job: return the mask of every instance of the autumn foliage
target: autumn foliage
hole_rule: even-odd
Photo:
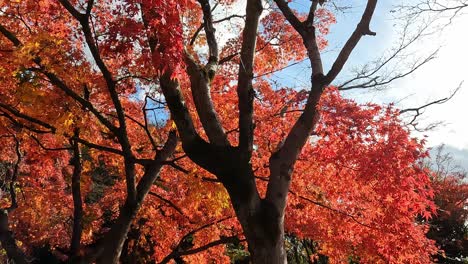
[[[128,0],[115,2],[24,0],[0,2],[0,159],[1,206],[8,213],[9,231],[0,230],[0,237],[13,234],[19,249],[31,260],[38,257],[37,250],[45,248],[60,261],[85,258],[100,246],[128,208],[133,208],[130,225],[120,258],[123,263],[160,263],[181,260],[191,263],[228,263],[233,255],[226,245],[247,251],[247,239],[233,209],[226,182],[204,168],[188,154],[186,140],[171,103],[163,82],[177,82],[195,128],[203,140],[212,142],[200,117],[193,85],[196,79],[190,65],[207,63],[200,76],[208,76],[210,97],[230,145],[239,145],[239,100],[236,81],[241,61],[239,54],[244,41],[242,35],[243,15],[229,17],[224,14],[239,3],[232,1],[216,1],[220,12],[213,15],[214,23],[227,28],[214,69],[208,67],[214,60],[209,32],[203,33],[204,14],[201,7],[208,1]],[[433,241],[426,238],[427,221],[435,211],[434,196],[428,172],[420,163],[427,155],[422,142],[411,137],[393,106],[381,106],[370,103],[362,105],[343,97],[335,86],[327,85],[317,104],[316,124],[294,166],[285,215],[285,233],[317,242],[318,252],[309,256],[327,255],[331,263],[342,263],[352,259],[364,263],[429,263],[438,249]],[[286,138],[308,103],[308,92],[274,82],[271,74],[307,57],[304,41],[281,11],[270,2],[260,19],[253,70],[254,108],[253,116],[254,130],[250,163],[260,197],[266,197],[270,172],[270,156],[282,148]],[[316,44],[320,50],[327,46],[326,34],[336,18],[324,6],[315,11]],[[143,196],[141,206],[132,204],[132,181],[138,185],[136,196],[154,161],[162,167]],[[76,253],[70,250],[76,216],[81,212],[80,237]],[[163,160],[157,160],[170,144],[175,127],[182,142]],[[0,259],[13,258],[6,250]],[[307,14],[295,13],[302,20],[307,19]]]

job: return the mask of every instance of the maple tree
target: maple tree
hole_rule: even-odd
[[[428,219],[435,210],[428,172],[418,163],[426,155],[422,142],[412,139],[400,120],[398,109],[370,104],[361,105],[342,97],[332,84],[361,38],[366,35],[376,35],[368,28],[378,1],[369,0],[359,23],[334,62],[329,72],[324,72],[320,52],[327,44],[326,35],[335,18],[319,1],[311,1],[308,14],[294,10],[283,0],[265,3],[259,0],[247,0],[245,15],[215,13],[215,6],[230,10],[237,1],[207,1],[134,0],[116,1],[23,0],[0,2],[0,126],[2,185],[0,240],[8,258],[18,263],[26,263],[35,257],[35,249],[47,247],[62,261],[109,263],[127,261],[164,263],[186,261],[194,263],[228,262],[224,244],[247,248],[254,263],[285,263],[285,232],[314,241],[319,254],[328,256],[333,264],[357,258],[361,263],[428,263],[437,250],[433,242],[425,237],[428,226],[415,221],[418,216]],[[289,87],[275,86],[270,74],[302,59],[309,59],[312,68],[310,89],[299,91]],[[231,28],[232,37],[221,45],[214,26],[225,21],[240,21]]]
[[[466,171],[460,167],[456,165],[453,158],[449,153],[445,153],[444,145],[435,148],[434,161],[428,164],[432,170],[431,176],[435,193],[434,200],[437,206],[437,213],[433,218],[429,220],[430,226],[427,236],[436,241],[443,251],[442,253],[437,255],[438,262],[445,263],[457,263],[466,260],[468,244],[468,228],[466,220],[468,219],[468,185],[466,182]]]

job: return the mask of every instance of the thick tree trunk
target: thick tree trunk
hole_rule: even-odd
[[[112,227],[111,231],[107,234],[105,239],[102,251],[96,261],[99,264],[103,264],[118,263],[123,246],[125,241],[132,222],[139,208],[139,207],[129,205],[125,204],[116,222]]]
[[[249,250],[251,254],[252,258],[252,263],[257,264],[287,264],[286,254],[283,243],[269,243],[265,244],[258,245],[255,249]]]
[[[229,180],[224,182],[229,194],[238,219],[239,219],[248,243],[252,262],[255,264],[282,264],[287,263],[286,255],[284,247],[284,211],[279,209],[278,206],[264,199],[261,199],[258,193],[252,171],[248,167],[247,170],[240,171],[236,176],[232,175],[226,178],[236,180],[231,184]]]
[[[273,218],[262,218],[245,228],[250,230],[245,232],[249,246],[249,251],[251,255],[251,259],[254,264],[283,264],[287,263],[286,254],[284,246],[284,231],[283,222]],[[273,227],[273,231],[269,229]],[[264,223],[263,221],[269,221]]]

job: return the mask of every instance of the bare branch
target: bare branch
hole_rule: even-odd
[[[335,61],[332,67],[326,76],[326,83],[328,84],[332,82],[341,71],[344,65],[347,61],[351,53],[354,49],[362,36],[369,35],[375,36],[377,34],[369,29],[372,17],[378,0],[368,0],[365,10],[360,21],[355,30],[350,37],[343,47]]]
[[[418,28],[417,32],[413,34],[409,34],[409,28],[414,21],[407,19],[400,34],[401,36],[400,40],[396,47],[391,49],[388,55],[384,55],[374,61],[358,67],[354,70],[355,76],[345,81],[341,84],[337,86],[340,90],[363,89],[369,88],[382,89],[394,81],[405,77],[411,74],[427,63],[434,59],[438,52],[438,48],[426,56],[414,60],[408,67],[405,62],[411,57],[411,53],[408,51],[412,45],[431,32],[427,32],[430,27],[430,23],[425,23],[422,27]]]
[[[421,67],[434,59],[436,54],[439,51],[437,50],[432,53],[420,61],[417,61],[412,65],[405,71],[396,73],[390,76],[373,76],[376,72],[380,70],[380,66],[384,66],[382,65],[378,66],[378,68],[371,72],[363,75],[358,76],[346,82],[348,84],[345,84],[338,86],[338,89],[341,90],[364,89],[375,88],[377,89],[385,86],[397,80],[408,76],[416,71]],[[359,79],[366,79],[365,81],[360,83],[354,84],[349,84]]]
[[[461,88],[463,83],[462,81],[457,88],[447,97],[431,101],[431,102],[425,104],[418,107],[408,108],[401,110],[400,111],[400,115],[407,113],[413,113],[413,117],[411,119],[406,125],[411,126],[417,131],[421,131],[419,132],[426,131],[432,129],[438,125],[440,125],[440,123],[438,123],[432,124],[427,127],[423,129],[419,128],[418,125],[417,119],[424,113],[424,110],[431,106],[438,104],[443,104],[447,102],[452,99]]]

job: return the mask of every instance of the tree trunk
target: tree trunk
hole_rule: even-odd
[[[102,251],[96,261],[96,263],[101,264],[105,264],[118,263],[123,246],[125,241],[132,222],[139,208],[140,207],[128,205],[126,202],[116,222],[112,227],[111,232],[110,230],[103,242],[104,243]]]
[[[174,151],[177,145],[177,136],[175,131],[171,131],[163,148],[158,153],[155,159],[145,168],[145,172],[138,183],[135,191],[136,195],[135,200],[128,196],[124,205],[121,210],[120,214],[115,223],[104,239],[102,247],[97,253],[96,264],[111,264],[118,263],[121,255],[122,249],[131,225],[144,200],[151,188],[154,182],[158,176],[164,162]]]
[[[249,251],[251,255],[251,259],[254,264],[283,264],[287,263],[286,254],[284,246],[284,227],[283,222],[284,216],[276,214],[277,211],[263,200],[261,202],[260,208],[256,210],[253,217],[251,217],[246,221],[241,221],[243,228],[249,247]]]
[[[240,222],[247,240],[253,264],[282,264],[287,263],[286,254],[284,247],[284,211],[279,210],[278,206],[264,199],[261,199],[258,193],[252,171],[248,169],[243,171],[235,176],[232,175],[223,179],[234,179],[234,182],[224,181],[225,186],[229,194],[238,219]]]
[[[17,245],[12,233],[9,229],[8,218],[8,212],[2,209],[0,212],[0,239],[1,245],[5,250],[9,259],[12,259],[15,263],[20,264],[27,264],[28,262],[24,253]]]
[[[231,201],[237,217],[240,222],[249,246],[249,250],[253,263],[258,264],[282,264],[287,263],[286,254],[284,248],[284,209],[282,206],[285,202],[278,198],[272,202],[261,198],[258,192],[253,171],[249,159],[242,155],[237,147],[213,146],[199,138],[193,141],[183,142],[183,147],[189,158],[197,164],[216,176],[221,182],[229,194]],[[279,205],[275,202],[280,200],[282,201]],[[281,199],[286,199],[285,194]]]

